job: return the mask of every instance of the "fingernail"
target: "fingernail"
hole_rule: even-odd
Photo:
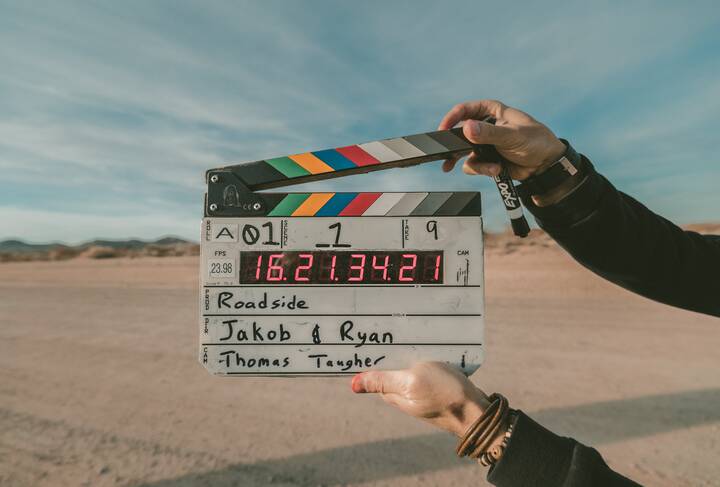
[[[351,382],[351,388],[354,393],[361,393],[365,392],[364,388],[361,382],[361,375],[363,374],[358,374],[353,377],[353,378]]]

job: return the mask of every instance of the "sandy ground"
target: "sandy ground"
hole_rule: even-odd
[[[479,465],[453,457],[453,438],[388,408],[376,397],[352,395],[348,379],[276,379],[212,378],[197,362],[197,260],[189,257],[0,264],[0,486],[75,486],[142,485],[151,487],[287,485],[485,485],[485,472]],[[720,320],[655,304],[599,280],[556,249],[527,247],[509,253],[501,248],[487,253],[487,363],[472,379],[487,391],[502,391],[518,406],[550,428],[598,447],[613,468],[641,482],[658,486],[720,485]]]

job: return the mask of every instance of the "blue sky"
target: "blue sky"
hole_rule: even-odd
[[[254,2],[172,1],[19,2],[0,1],[0,238],[76,242],[93,238],[153,238],[169,234],[198,239],[205,168],[433,130],[446,110],[458,101],[495,97],[531,113],[591,158],[602,173],[652,209],[680,223],[720,220],[720,5],[716,2],[594,2],[592,8],[583,2],[258,1]],[[484,178],[441,173],[437,162],[418,168],[383,172],[304,186],[312,190],[482,190],[488,228],[498,230],[506,224],[494,186]]]

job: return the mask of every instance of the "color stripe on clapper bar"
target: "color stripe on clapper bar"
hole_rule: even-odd
[[[351,170],[381,164],[413,159],[423,157],[435,158],[454,151],[471,151],[472,147],[469,142],[451,131],[447,130],[407,136],[330,149],[274,158],[242,165],[242,177],[251,188],[257,187],[262,188],[283,185],[277,184],[287,180],[340,171]]]
[[[283,195],[269,193],[271,195],[282,198],[267,215],[272,217],[371,216],[448,216],[481,215],[480,195],[476,192],[446,192],[424,193],[291,193]]]

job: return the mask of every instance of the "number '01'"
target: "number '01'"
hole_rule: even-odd
[[[253,245],[257,243],[260,238],[261,234],[260,230],[252,224],[245,224],[241,232],[243,241],[248,245]],[[274,234],[272,222],[267,222],[261,225],[262,227],[267,229],[267,240],[263,241],[262,245],[278,246],[281,244],[273,239]]]

